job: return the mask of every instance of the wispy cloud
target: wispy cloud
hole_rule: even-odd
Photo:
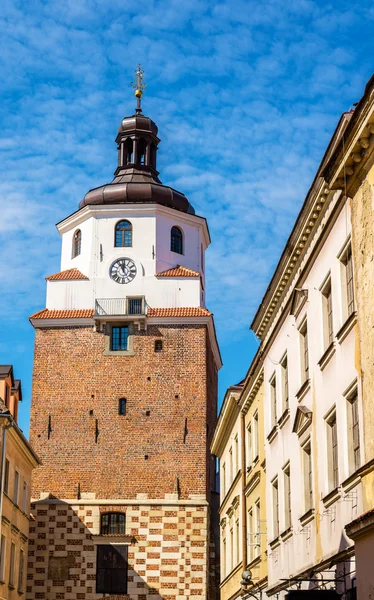
[[[159,153],[161,180],[182,190],[209,223],[213,241],[207,257],[209,306],[215,313],[223,355],[233,338],[242,339],[268,281],[339,115],[358,99],[371,72],[373,10],[371,2],[328,4],[315,0],[270,0],[261,4],[252,0],[224,0],[212,4],[205,1],[151,0],[140,11],[138,1],[77,0],[23,3],[18,0],[3,0],[0,15],[2,77],[0,112],[2,127],[0,137],[1,200],[0,237],[0,274],[2,283],[12,281],[11,290],[1,295],[0,306],[4,322],[13,319],[12,340],[19,338],[17,347],[2,340],[0,354],[7,363],[17,354],[31,352],[32,331],[25,340],[24,324],[31,311],[44,305],[44,275],[59,268],[59,238],[53,224],[74,210],[87,190],[111,179],[116,160],[114,139],[120,119],[133,111],[133,97],[129,85],[134,67],[140,60],[146,70],[148,86],[143,109],[157,122],[162,140]],[[231,383],[236,376],[234,364],[223,380]]]

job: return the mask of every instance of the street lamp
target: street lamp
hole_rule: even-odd
[[[262,598],[262,590],[257,590],[257,591],[256,595],[253,591],[246,590],[247,586],[251,585],[254,586],[254,584],[252,580],[252,575],[251,571],[247,570],[245,570],[242,574],[242,579],[240,583],[241,587],[242,593],[241,595],[243,599],[251,598],[255,598],[255,600],[261,600]]]

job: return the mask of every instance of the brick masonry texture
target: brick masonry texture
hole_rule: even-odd
[[[75,600],[103,597],[95,593],[96,555],[93,537],[99,533],[99,512],[111,508],[100,503],[103,499],[123,501],[126,514],[126,532],[135,537],[129,548],[129,594],[118,598],[177,600],[191,596],[215,599],[214,577],[209,577],[208,561],[213,565],[211,544],[209,506],[199,506],[199,502],[210,501],[210,490],[214,487],[215,467],[209,448],[216,421],[217,374],[206,326],[202,325],[153,325],[144,330],[134,329],[133,356],[105,356],[105,334],[97,332],[92,327],[55,327],[36,330],[30,440],[43,464],[35,470],[32,495],[36,502],[30,543],[28,599]],[[69,579],[61,582],[48,580],[49,557],[73,556],[75,562],[69,569]],[[98,500],[93,506],[79,505],[78,494]],[[126,416],[118,415],[118,400],[126,397]],[[166,498],[179,498],[178,507],[172,507],[162,501]],[[68,501],[63,504],[41,499],[46,495]],[[131,505],[131,501],[143,497],[148,499],[144,506]],[[196,506],[181,507],[180,503],[191,498],[196,500]],[[162,339],[163,352],[154,352],[155,341]],[[150,499],[157,500],[157,507],[150,503]],[[121,510],[117,502],[112,510]],[[115,596],[107,596],[107,600],[115,600]]]
[[[31,523],[30,534],[27,588],[26,599],[31,600],[93,600],[104,598],[103,594],[96,594],[96,553],[95,538],[100,532],[100,513],[104,511],[126,512],[126,534],[132,537],[128,547],[128,595],[105,595],[106,600],[184,600],[188,598],[205,598],[207,585],[208,507],[196,505],[122,505],[110,506],[70,504],[39,501],[32,508],[35,520]],[[49,580],[49,557],[71,558],[68,578],[63,580]]]
[[[134,333],[134,356],[104,356],[105,335],[90,328],[53,328],[36,330],[30,441],[43,464],[36,469],[33,480],[33,497],[38,499],[40,492],[48,492],[60,498],[76,498],[79,485],[81,492],[95,492],[99,498],[135,498],[137,493],[147,493],[149,498],[163,498],[165,494],[180,491],[180,498],[188,498],[190,494],[209,494],[214,473],[214,462],[209,457],[209,442],[215,426],[216,414],[216,376],[205,326],[154,326]],[[126,416],[118,415],[118,400],[126,397]],[[163,339],[163,352],[154,352],[155,339]],[[48,438],[49,418],[52,430]]]

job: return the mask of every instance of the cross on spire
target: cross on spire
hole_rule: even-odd
[[[136,80],[130,84],[135,90],[135,95],[137,99],[137,104],[136,113],[142,113],[141,104],[141,100],[143,92],[146,87],[145,83],[143,83],[144,74],[144,70],[142,69],[141,64],[139,64],[135,71]]]

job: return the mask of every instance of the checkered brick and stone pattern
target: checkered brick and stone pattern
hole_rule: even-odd
[[[27,589],[26,599],[31,600],[97,600],[105,597],[101,594],[96,594],[96,545],[99,541],[101,512],[126,512],[126,534],[128,546],[128,594],[117,596],[105,595],[106,600],[126,599],[141,600],[184,600],[188,598],[207,598],[207,584],[208,540],[208,507],[206,503],[185,504],[179,501],[174,504],[136,504],[108,505],[59,502],[52,500],[41,500],[32,505],[34,520],[31,524]],[[50,561],[58,557],[66,559],[67,569],[66,579],[51,579]],[[106,536],[109,543],[115,541],[116,536]]]

